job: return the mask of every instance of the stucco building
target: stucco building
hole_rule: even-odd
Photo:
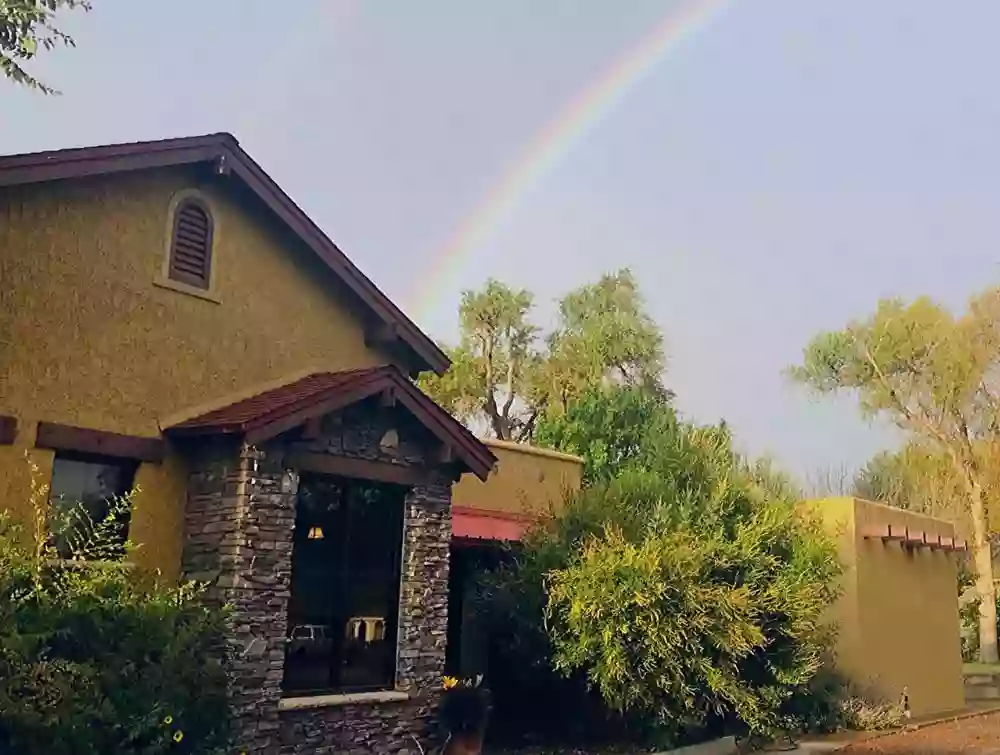
[[[107,496],[137,487],[134,510],[121,534],[141,543],[139,567],[159,570],[165,579],[194,578],[210,581],[214,596],[232,603],[241,655],[232,680],[241,749],[271,755],[367,748],[375,752],[414,751],[435,705],[445,664],[453,525],[468,548],[485,538],[516,539],[524,519],[503,494],[483,495],[471,480],[486,480],[499,455],[508,454],[511,468],[530,468],[529,488],[579,485],[579,460],[490,448],[417,389],[411,377],[448,368],[446,355],[374,285],[227,134],[0,158],[0,506],[25,517],[31,479],[25,453],[39,466],[39,482],[52,485],[51,505],[80,500],[95,519],[107,515]],[[453,518],[452,484],[464,476],[465,503]]]

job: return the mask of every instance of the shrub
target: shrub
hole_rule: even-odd
[[[874,731],[900,727],[904,721],[904,711],[900,703],[887,703],[868,690],[858,688],[833,669],[831,663],[826,663],[821,671],[806,685],[796,690],[783,708],[787,729],[798,733],[825,734],[843,730],[864,731]]]
[[[485,688],[481,685],[482,677],[471,679],[458,679],[454,677],[444,677],[444,690],[439,708],[439,718],[451,736],[481,735],[486,726],[489,709],[489,699]]]
[[[747,465],[733,450],[725,427],[694,427],[669,417],[653,423],[642,441],[641,464],[624,463],[613,480],[584,489],[547,528],[532,534],[514,565],[497,572],[484,586],[485,605],[495,613],[506,674],[534,653],[535,662],[520,673],[533,683],[520,685],[522,708],[529,705],[524,691],[535,688],[549,692],[533,702],[544,711],[557,705],[551,671],[559,671],[572,695],[581,696],[581,686],[599,694],[609,720],[617,720],[627,731],[654,724],[657,735],[676,741],[717,733],[768,732],[783,725],[783,706],[818,673],[828,636],[821,617],[835,596],[839,569],[833,544],[797,506],[790,485],[769,479],[766,467]],[[492,663],[490,668],[498,718],[505,703]]]
[[[35,519],[34,531],[26,531],[0,512],[0,751],[65,755],[153,755],[157,753],[206,753],[226,744],[228,713],[225,670],[223,666],[226,611],[204,605],[201,587],[191,583],[171,587],[129,565],[127,558],[135,549],[128,543],[125,554],[99,562],[86,558],[94,553],[109,554],[103,528],[86,522],[86,537],[74,543],[72,560],[58,561],[47,527],[45,491],[36,488],[32,502]],[[115,501],[113,511],[126,512],[130,500]]]

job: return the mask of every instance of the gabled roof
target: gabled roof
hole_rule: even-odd
[[[380,394],[387,394],[404,407],[432,434],[454,453],[455,458],[480,479],[485,480],[497,459],[486,445],[418,388],[394,366],[349,371],[314,374],[165,428],[163,433],[174,437],[187,436],[238,435],[253,443],[259,443],[312,419]]]
[[[203,163],[214,167],[216,173],[239,180],[268,207],[270,211],[327,264],[349,290],[355,294],[382,328],[382,335],[401,342],[413,356],[418,369],[443,373],[451,363],[439,347],[375,286],[241,147],[235,138],[227,132],[209,135],[112,145],[77,148],[0,157],[0,187]]]

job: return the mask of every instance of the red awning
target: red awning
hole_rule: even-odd
[[[454,506],[453,511],[453,538],[505,541],[520,541],[532,519],[522,514],[493,511],[460,506]]]

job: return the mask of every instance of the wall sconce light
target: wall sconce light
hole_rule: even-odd
[[[318,526],[313,526],[309,528],[307,535],[307,539],[314,540],[320,540],[324,538],[324,533],[322,527]]]

